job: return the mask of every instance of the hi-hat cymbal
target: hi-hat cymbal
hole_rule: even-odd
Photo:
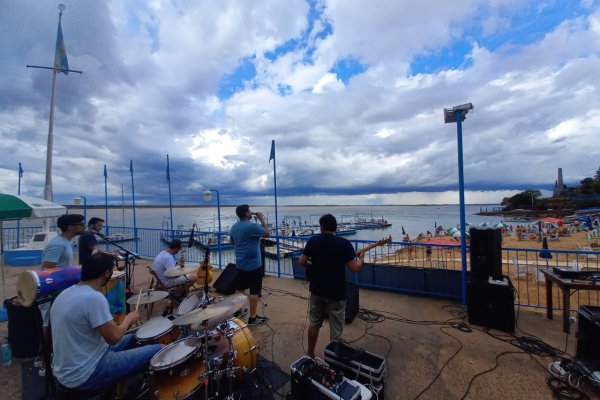
[[[176,318],[172,321],[174,325],[180,325],[201,324],[208,320],[212,318],[226,315],[229,309],[227,305],[214,304],[205,308],[201,308],[193,310]]]
[[[169,269],[165,271],[164,275],[167,277],[175,278],[184,275],[184,274],[193,273],[197,271],[198,267],[193,265],[190,265],[186,266],[182,266],[184,267],[177,266],[174,268]]]
[[[147,291],[137,295],[135,295],[127,299],[127,303],[131,305],[135,305],[138,301],[138,297],[141,297],[139,303],[140,304],[147,304],[155,302],[163,299],[168,296],[168,291],[162,291],[150,290],[152,291]]]

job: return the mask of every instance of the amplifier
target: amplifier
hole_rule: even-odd
[[[359,383],[348,379],[328,366],[318,362],[306,356],[304,356],[291,365],[291,393],[292,399],[299,400],[326,400],[330,399],[347,400],[371,400],[371,392],[365,387]]]
[[[583,305],[579,307],[578,320],[578,329],[576,335],[577,340],[576,355],[576,359],[582,363],[589,371],[600,371],[600,343],[598,340],[600,337],[600,306]]]
[[[515,326],[514,295],[512,282],[506,276],[502,280],[496,281],[494,280],[482,281],[470,278],[467,282],[467,308],[468,322],[471,324],[485,326],[489,328],[501,330],[510,333],[514,333]]]

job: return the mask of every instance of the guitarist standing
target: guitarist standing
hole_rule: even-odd
[[[336,236],[337,226],[336,218],[330,214],[325,214],[319,220],[321,233],[310,238],[307,243],[299,259],[299,263],[307,268],[307,277],[310,282],[310,309],[309,313],[310,325],[308,332],[308,348],[307,355],[313,359],[320,328],[327,314],[330,326],[330,340],[340,339],[343,331],[345,316],[346,293],[345,282],[345,270],[346,266],[353,272],[359,271],[363,264],[364,258],[364,251],[356,253],[353,246],[347,239]]]
[[[257,315],[257,309],[258,297],[262,288],[262,264],[260,250],[260,242],[261,238],[269,237],[270,233],[265,221],[264,216],[261,212],[251,212],[248,205],[244,204],[236,207],[236,214],[240,220],[231,227],[230,235],[235,248],[236,266],[238,274],[236,289],[241,290],[250,289],[249,301],[250,315],[248,321],[249,326],[259,325],[266,322],[268,318]],[[254,215],[260,223],[260,225],[250,222]]]

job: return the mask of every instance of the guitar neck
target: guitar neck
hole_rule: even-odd
[[[361,249],[360,251],[364,253],[378,246],[391,242],[392,240],[391,236],[387,238],[380,240],[377,242],[367,246]]]

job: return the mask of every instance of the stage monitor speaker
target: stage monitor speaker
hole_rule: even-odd
[[[600,371],[600,341],[598,340],[600,337],[600,307],[587,305],[583,305],[579,307],[578,320],[578,329],[576,335],[577,340],[576,357],[589,371]]]
[[[502,231],[498,228],[472,228],[470,231],[470,253],[471,275],[473,279],[479,279],[487,281],[490,276],[496,280],[502,279]]]
[[[513,287],[511,281],[505,277],[502,284],[485,281],[470,279],[467,283],[467,308],[468,322],[475,325],[479,325],[498,330],[510,333],[514,333],[515,326],[514,295]]]
[[[11,346],[13,357],[22,358],[34,357],[39,355],[39,347],[41,340],[42,320],[38,306],[28,307],[24,307],[19,301],[17,297],[4,300],[4,306],[7,312],[8,318],[8,341]]]
[[[226,294],[232,294],[236,291],[237,287],[237,280],[238,272],[235,264],[230,263],[224,269],[216,280],[213,285],[214,288],[221,293]]]
[[[345,319],[345,323],[348,324],[352,322],[356,316],[359,310],[359,291],[358,287],[355,283],[351,282],[346,282],[346,298]]]

